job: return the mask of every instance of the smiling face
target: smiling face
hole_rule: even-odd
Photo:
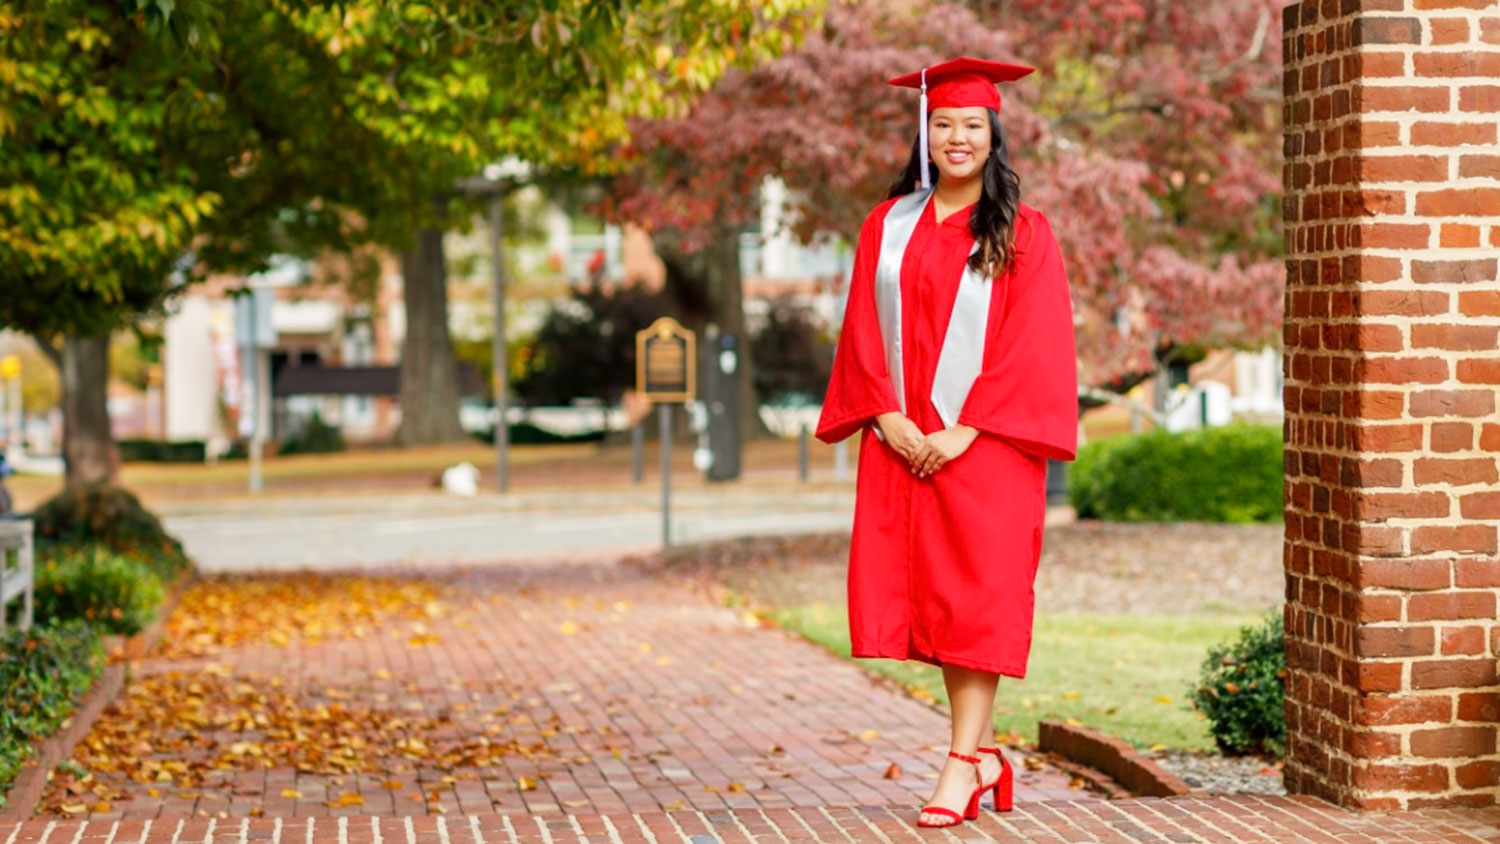
[[[929,143],[931,158],[937,165],[941,178],[946,180],[965,181],[979,176],[991,150],[991,132],[987,107],[979,106],[966,107],[945,107],[932,110],[929,116]]]

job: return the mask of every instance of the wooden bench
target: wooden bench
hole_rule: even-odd
[[[0,520],[0,631],[9,625],[10,605],[16,598],[21,598],[21,608],[18,621],[19,628],[24,631],[31,627],[33,619],[33,591],[34,569],[33,525],[29,519],[17,520]]]

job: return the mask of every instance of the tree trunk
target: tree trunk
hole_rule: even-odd
[[[768,432],[758,414],[758,398],[755,394],[753,376],[753,344],[746,329],[742,272],[740,264],[739,229],[735,227],[720,227],[705,252],[707,277],[710,290],[711,318],[719,327],[720,333],[737,337],[737,375],[740,400],[740,431],[746,440],[763,437]]]
[[[400,389],[401,421],[397,436],[398,443],[405,446],[460,441],[466,436],[458,421],[459,391],[454,351],[449,332],[445,265],[441,230],[424,229],[419,232],[416,249],[402,253],[403,297],[406,313],[406,332],[403,344]]]
[[[67,486],[75,486],[102,481],[118,484],[119,463],[118,452],[113,441],[107,409],[107,395],[109,334],[85,337],[66,337],[62,351],[61,379],[63,414],[63,446]]]

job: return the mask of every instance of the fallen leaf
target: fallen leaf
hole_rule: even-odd
[[[337,807],[357,805],[364,805],[365,799],[357,793],[351,792],[345,792],[340,797],[332,801],[325,804],[331,807]]]
[[[302,797],[302,793],[296,789],[286,788],[281,791],[280,796],[284,798],[300,799]]]
[[[537,788],[537,784],[533,778],[523,775],[517,779],[518,788],[523,791],[535,790]]]
[[[1170,705],[1173,703],[1172,697],[1167,695],[1160,695],[1155,698],[1155,702],[1159,704]]]
[[[883,776],[886,779],[899,779],[902,774],[902,770],[897,763],[890,763]]]
[[[576,634],[579,630],[579,626],[574,622],[570,620],[561,623],[558,628],[559,632],[566,635]]]

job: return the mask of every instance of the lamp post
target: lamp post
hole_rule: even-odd
[[[492,265],[492,296],[494,315],[494,326],[492,344],[492,388],[495,406],[495,442],[498,491],[508,492],[509,483],[508,436],[508,368],[505,327],[506,300],[503,255],[503,198],[531,173],[529,166],[512,159],[502,163],[488,165],[481,176],[459,180],[454,187],[464,194],[488,198],[489,236]]]

